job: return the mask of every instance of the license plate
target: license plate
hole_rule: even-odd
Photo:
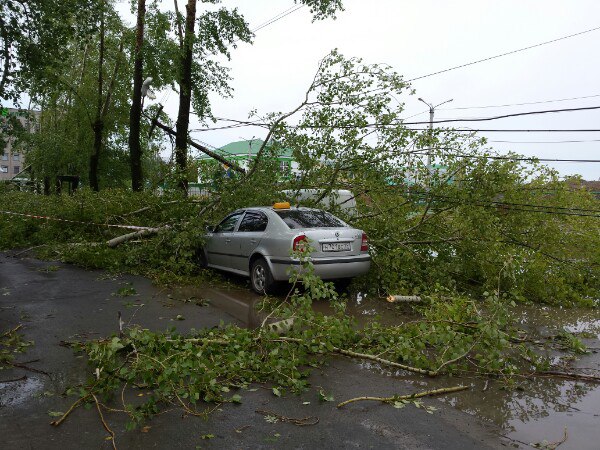
[[[325,252],[333,252],[350,251],[351,247],[350,243],[339,243],[335,242],[337,243],[323,243],[322,246],[322,250]]]

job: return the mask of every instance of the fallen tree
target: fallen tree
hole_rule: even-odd
[[[108,247],[113,248],[123,243],[137,238],[150,236],[154,235],[167,228],[166,226],[164,227],[146,228],[133,232],[123,235],[119,236],[108,241],[107,242]]]

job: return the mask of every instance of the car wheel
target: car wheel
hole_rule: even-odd
[[[336,289],[337,292],[341,294],[342,293],[347,292],[350,285],[352,281],[352,278],[341,278],[343,279],[338,279],[334,280],[334,285]]]
[[[196,251],[195,258],[200,268],[207,268],[208,264],[208,263],[205,252],[203,248],[200,248]]]
[[[259,294],[267,294],[272,292],[275,282],[267,263],[263,258],[253,261],[250,274],[252,289]]]

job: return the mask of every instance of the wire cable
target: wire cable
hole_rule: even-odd
[[[558,159],[542,158],[532,157],[528,158],[516,157],[494,156],[478,155],[452,154],[446,154],[450,156],[454,156],[464,158],[483,159],[504,160],[530,162],[565,162],[588,163],[600,163],[600,160],[596,159]]]
[[[440,129],[445,131],[464,132],[508,132],[542,132],[546,133],[557,132],[563,133],[576,132],[600,132],[600,129],[489,129],[457,128],[444,128]],[[406,128],[413,131],[428,131],[430,128]]]
[[[495,143],[500,143],[523,144],[553,144],[576,143],[583,143],[596,142],[600,142],[600,139],[594,139],[590,140],[572,140],[550,141],[520,141],[498,140],[489,140],[486,142]]]
[[[296,5],[281,13],[268,20],[268,21],[262,24],[253,30],[251,31],[254,33],[272,24],[293,13],[303,8],[305,6],[302,4],[300,5]]]
[[[600,30],[599,26],[594,28],[564,36],[551,40],[529,46],[507,52],[482,59],[463,64],[445,69],[420,76],[407,80],[409,82],[429,77],[454,70],[461,68],[488,61],[505,56],[517,53],[538,47],[567,39]]]
[[[476,122],[496,120],[500,119],[523,116],[547,114],[554,113],[573,112],[593,110],[599,110],[600,106],[591,106],[589,107],[567,108],[559,109],[545,110],[522,112],[482,118],[467,118],[447,119],[435,121],[405,122],[402,123],[405,125],[411,125],[434,124],[454,122]]]
[[[450,203],[497,208],[505,205],[511,209],[529,212],[542,213],[561,215],[571,215],[589,217],[600,217],[600,210],[592,209],[564,207],[557,206],[539,205],[523,203],[517,203],[498,201],[473,201],[467,202],[462,199],[454,197],[422,191],[413,191],[412,193],[422,196],[442,199]],[[584,213],[592,213],[590,214],[582,214]]]
[[[482,155],[473,155],[458,153],[444,153],[444,155],[464,158],[481,159],[506,160],[512,161],[535,162],[567,162],[590,163],[600,163],[600,159],[555,159],[545,158],[516,156],[514,157],[508,156]],[[435,147],[437,148],[423,149],[420,153],[422,156],[432,150],[444,151],[449,150],[456,150],[453,148]]]
[[[508,104],[495,105],[477,106],[459,107],[447,108],[437,108],[436,110],[442,111],[459,110],[482,109],[494,108],[509,107],[551,103],[568,101],[584,99],[595,98],[600,97],[600,94],[591,95],[576,97],[558,99],[539,101],[518,103]]]

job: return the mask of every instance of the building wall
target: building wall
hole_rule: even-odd
[[[290,157],[281,156],[277,158],[280,168],[279,166],[281,172],[283,173],[290,169],[292,176],[298,176],[299,172],[299,164]],[[235,163],[247,171],[250,167],[249,160],[247,155],[224,155],[224,157]],[[199,174],[198,179],[198,183],[205,183],[211,180],[203,180]],[[201,161],[214,161],[211,157],[201,158]],[[251,158],[253,161],[256,155],[251,155]],[[226,172],[225,168],[223,168],[224,175]]]
[[[6,139],[2,149],[0,147],[0,180],[7,180],[11,179],[21,171],[25,166],[25,156],[22,150],[13,148],[14,139],[10,137],[6,138],[6,134],[2,133],[0,139]],[[18,117],[23,127],[28,128],[30,132],[36,132],[38,128],[39,111],[31,111],[34,119],[29,121],[27,117]],[[15,115],[19,113],[19,110],[11,108],[1,108],[2,115],[0,117],[0,127],[5,123],[7,115]]]

